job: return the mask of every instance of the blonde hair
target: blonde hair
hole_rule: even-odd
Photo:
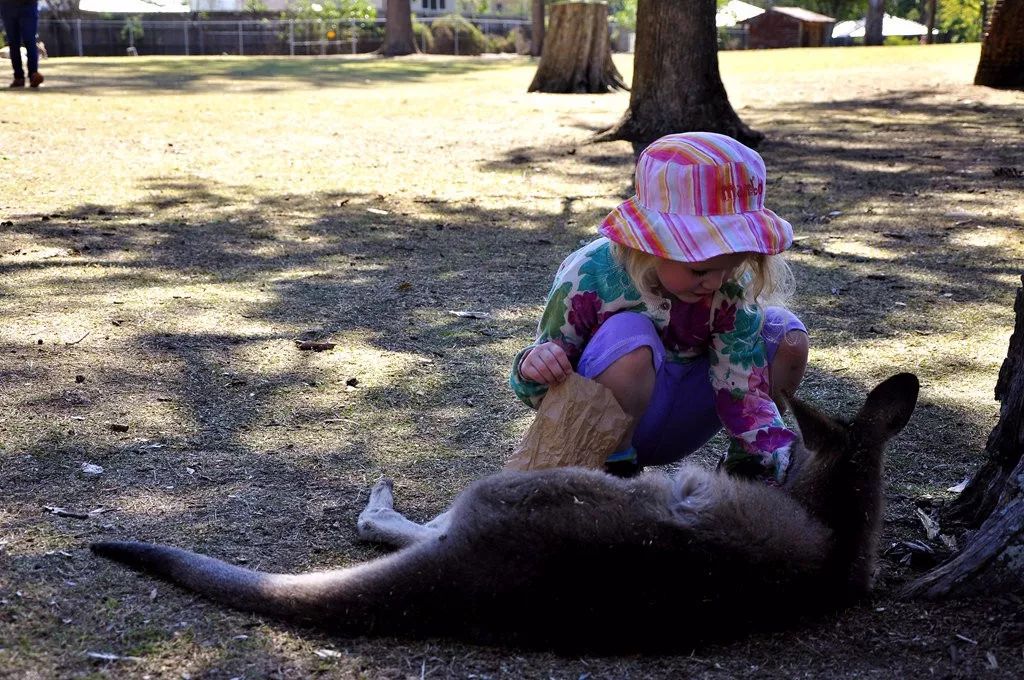
[[[751,253],[735,271],[731,280],[741,284],[747,304],[766,306],[787,306],[795,290],[795,281],[790,267],[782,255],[766,255],[758,253]],[[612,242],[612,255],[625,270],[639,291],[646,296],[653,296],[659,285],[655,267],[659,257]]]

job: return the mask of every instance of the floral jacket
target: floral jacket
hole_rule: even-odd
[[[533,344],[521,351],[515,359],[509,383],[519,398],[535,409],[546,392],[546,386],[520,377],[519,366],[526,353],[535,346],[551,340],[563,348],[575,368],[586,344],[607,317],[621,311],[635,311],[652,319],[665,345],[667,361],[685,362],[710,353],[710,380],[716,395],[716,410],[732,441],[724,461],[725,469],[733,473],[761,478],[770,483],[782,483],[789,461],[789,446],[797,437],[784,424],[768,390],[767,350],[760,332],[765,318],[761,307],[744,304],[742,286],[731,280],[705,301],[685,303],[672,296],[642,295],[621,265],[613,257],[609,240],[601,237],[570,255],[559,267]]]

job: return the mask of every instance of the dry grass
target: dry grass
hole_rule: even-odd
[[[438,642],[343,640],[231,613],[92,559],[83,546],[96,538],[131,537],[188,545],[263,568],[289,570],[351,563],[380,553],[354,541],[353,523],[370,484],[382,474],[396,478],[400,505],[418,518],[437,512],[470,480],[497,469],[530,417],[503,384],[511,356],[528,341],[554,267],[629,190],[630,150],[626,144],[589,145],[586,138],[621,115],[629,96],[526,95],[534,64],[521,59],[49,59],[44,91],[6,93],[0,140],[7,181],[0,187],[0,408],[0,489],[0,677],[480,677],[588,677],[962,675],[1020,676],[1024,625],[1014,601],[924,607],[890,601],[893,587],[912,573],[887,560],[877,602],[812,627],[776,633],[670,658],[564,658]],[[743,117],[768,134],[769,203],[794,222],[800,238],[792,258],[802,287],[794,307],[812,329],[813,355],[804,394],[838,413],[854,406],[865,386],[896,370],[915,370],[925,383],[921,410],[893,450],[885,542],[921,537],[913,509],[942,497],[973,468],[998,409],[990,395],[1012,323],[1011,305],[1024,249],[1021,180],[994,176],[996,167],[1024,168],[1022,95],[970,87],[978,46],[723,53],[723,77]],[[293,344],[300,337],[338,342],[330,353],[299,352]],[[44,505],[83,511],[110,509],[83,520],[44,514]],[[139,661],[92,661],[89,651],[140,657]],[[448,311],[486,310],[488,319],[461,319]],[[81,473],[83,461],[105,467],[98,477]]]

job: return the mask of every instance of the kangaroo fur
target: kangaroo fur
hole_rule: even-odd
[[[471,484],[453,503],[451,525],[445,534],[409,546],[391,555],[345,569],[293,575],[256,572],[173,547],[133,542],[93,543],[94,553],[172,582],[230,607],[319,627],[341,635],[451,636],[475,641],[569,650],[690,649],[698,641],[732,635],[752,627],[779,626],[797,617],[845,606],[868,592],[872,581],[883,507],[882,466],[884,444],[909,421],[920,388],[913,374],[898,374],[874,388],[858,415],[849,423],[830,418],[796,399],[789,400],[801,432],[784,486],[776,488],[689,466],[672,476],[651,472],[628,480],[578,468],[499,473]]]

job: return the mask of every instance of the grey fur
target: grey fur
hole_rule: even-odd
[[[171,581],[233,607],[312,624],[346,634],[454,635],[481,641],[537,644],[567,650],[679,647],[722,634],[732,634],[751,625],[777,625],[794,615],[836,607],[864,594],[870,585],[882,508],[881,475],[883,445],[907,423],[917,398],[918,382],[914,376],[902,373],[877,386],[851,425],[830,419],[796,400],[791,401],[807,446],[795,446],[792,471],[783,490],[687,466],[674,477],[652,472],[628,481],[581,469],[499,473],[470,485],[454,502],[446,529],[442,522],[395,554],[347,569],[298,575],[277,575],[251,571],[171,547],[136,543],[96,543],[92,551]]]

